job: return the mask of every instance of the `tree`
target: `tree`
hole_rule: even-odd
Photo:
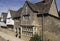
[[[30,41],[41,41],[41,37],[37,34],[35,34],[35,35],[31,37]]]

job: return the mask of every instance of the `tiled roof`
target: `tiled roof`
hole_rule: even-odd
[[[31,2],[27,1],[26,2],[30,8],[34,11],[38,12],[42,14],[43,13],[48,13],[49,12],[52,1],[53,0],[50,0],[50,1],[46,3],[43,1],[33,4]]]
[[[10,10],[11,15],[13,19],[16,18],[20,18],[20,13],[21,15],[22,8],[21,8],[17,11]]]
[[[43,1],[36,3],[35,2],[35,7],[36,5],[39,11],[38,12],[42,14],[44,13],[48,13],[49,12],[52,1],[53,0],[50,0],[50,1],[46,3]]]
[[[15,18],[20,17],[19,13],[17,13],[17,11],[10,10],[10,11],[12,18]]]
[[[27,1],[26,2],[30,8],[34,11],[38,11],[37,6],[36,8],[35,4],[30,3],[32,2]]]
[[[35,12],[38,12],[38,14],[42,14],[49,13],[50,8],[53,0],[51,0],[47,2],[42,1],[34,4],[33,4],[28,1],[26,1],[26,2],[31,9],[32,10]],[[11,14],[13,18],[20,17],[20,15],[22,11],[22,8],[24,7],[20,8],[18,11],[14,11],[10,10]]]

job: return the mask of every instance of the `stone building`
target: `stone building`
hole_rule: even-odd
[[[37,33],[38,35],[42,35],[42,27],[43,27],[44,36],[44,40],[51,39],[49,40],[54,41],[59,41],[59,38],[60,34],[59,36],[60,32],[60,24],[59,20],[60,22],[60,17],[59,17],[56,3],[56,0],[44,0],[42,1],[34,4],[30,3],[32,2],[26,1],[23,7],[22,6],[22,10],[20,16],[21,17],[20,20],[21,34],[21,38],[27,41],[31,38],[30,37]],[[42,17],[42,15],[43,15],[43,16]],[[42,21],[42,19],[43,19],[43,20]],[[44,25],[42,25],[42,24],[43,24]],[[48,39],[46,39],[46,38],[47,38]]]
[[[13,18],[15,21],[14,23],[15,23],[16,31],[17,29],[19,30],[17,31],[19,36],[21,36],[21,38],[27,41],[30,39],[30,37],[37,33],[38,35],[42,35],[42,26],[43,26],[44,28],[43,28],[44,34],[45,35],[44,38],[46,38],[52,40],[52,41],[59,41],[59,37],[60,35],[59,35],[60,34],[59,31],[60,31],[60,22],[59,21],[60,21],[60,18],[58,14],[58,10],[57,11],[56,0],[43,0],[43,1],[33,4],[31,2],[28,1],[26,1],[23,7],[17,11],[17,13],[14,15],[15,17]],[[43,21],[42,21],[42,18],[43,18]],[[44,24],[42,25],[42,23]],[[21,9],[23,9],[21,10]],[[44,16],[44,18],[43,17]],[[19,24],[17,25],[17,24]],[[20,33],[20,35],[19,34]],[[16,15],[16,16],[15,15]],[[42,16],[43,15],[43,16]],[[17,21],[18,21],[18,22]],[[20,32],[21,32],[21,33]],[[54,35],[53,35],[54,34]],[[28,38],[28,39],[27,39]]]
[[[59,41],[59,38],[60,38],[59,36],[60,36],[60,22],[59,21],[60,21],[59,15],[58,15],[58,10],[57,11],[56,0],[43,0],[44,1],[38,2],[38,3],[32,4],[31,2],[27,1],[25,3],[23,7],[21,12],[21,18],[20,19],[21,19],[21,22],[20,25],[22,29],[21,29],[22,32],[21,32],[21,38],[26,39],[26,40],[29,40],[29,38],[28,37],[30,37],[33,36],[36,33],[40,35],[42,35],[42,26],[43,26],[43,31],[44,31],[45,38],[50,39],[51,41]],[[42,25],[42,23],[44,24]],[[42,21],[43,18],[43,21]],[[44,15],[42,16],[42,15]],[[54,36],[54,35],[56,35]],[[43,16],[44,16],[44,17]],[[47,37],[48,37],[48,38]],[[28,38],[28,39],[27,38]]]

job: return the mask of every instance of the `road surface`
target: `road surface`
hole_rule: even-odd
[[[12,36],[0,31],[0,36],[7,40],[12,41],[24,41],[20,39],[13,36]]]

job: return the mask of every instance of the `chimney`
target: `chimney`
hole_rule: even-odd
[[[51,0],[44,0],[44,2],[49,2]]]

